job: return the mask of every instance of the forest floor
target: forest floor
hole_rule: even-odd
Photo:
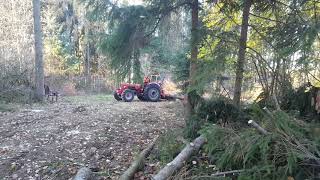
[[[17,110],[13,112],[0,112],[0,179],[68,179],[72,178],[80,167],[87,166],[100,172],[100,174],[109,179],[117,179],[122,172],[129,166],[135,156],[160,134],[169,130],[180,129],[184,126],[182,104],[178,101],[166,101],[154,103],[137,101],[129,103],[121,102],[117,102],[110,96],[77,96],[63,98],[56,103],[37,104],[30,106],[22,106]]]

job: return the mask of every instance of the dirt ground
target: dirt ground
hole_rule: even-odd
[[[68,179],[72,178],[80,167],[87,166],[97,171],[107,179],[117,179],[122,172],[127,168],[134,157],[142,150],[158,135],[170,129],[181,128],[184,126],[182,106],[179,101],[171,102],[165,101],[156,103],[136,101],[129,103],[121,102],[117,102],[109,96],[95,97],[92,96],[88,97],[76,97],[64,98],[55,103],[42,105],[24,106],[15,112],[10,112],[0,113],[0,179]]]

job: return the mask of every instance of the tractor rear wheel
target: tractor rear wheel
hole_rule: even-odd
[[[131,102],[134,98],[134,92],[131,90],[128,89],[124,91],[122,95],[123,100],[126,102]]]
[[[161,93],[159,88],[155,86],[149,86],[151,87],[147,87],[145,90],[144,94],[144,98],[152,102],[156,102],[159,101],[160,97],[161,97]]]
[[[123,99],[116,93],[118,92],[114,92],[114,97],[117,101],[121,101]]]

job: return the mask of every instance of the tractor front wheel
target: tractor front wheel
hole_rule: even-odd
[[[117,101],[121,101],[122,99],[118,94],[117,92],[114,92],[114,97]]]
[[[128,89],[124,91],[122,95],[123,100],[126,102],[131,102],[134,98],[134,92]]]

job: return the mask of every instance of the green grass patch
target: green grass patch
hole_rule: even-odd
[[[0,112],[13,112],[17,110],[19,108],[15,105],[11,104],[0,103]]]
[[[92,103],[101,103],[108,102],[112,100],[113,100],[113,96],[108,94],[109,95],[103,94],[100,94],[96,95],[90,95],[74,96],[68,96],[64,97],[64,99],[73,103],[85,103],[83,104]]]

